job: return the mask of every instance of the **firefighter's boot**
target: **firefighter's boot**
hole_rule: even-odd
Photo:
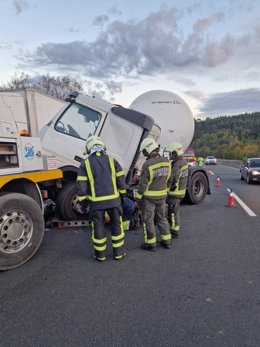
[[[161,246],[167,249],[170,249],[171,247],[171,242],[167,241],[160,241]]]
[[[151,251],[155,251],[156,249],[156,244],[151,244],[143,243],[142,245],[141,243],[141,248],[145,250]]]
[[[93,259],[94,259],[100,262],[104,262],[106,259],[106,257],[104,256],[102,256],[95,254],[93,255]]]

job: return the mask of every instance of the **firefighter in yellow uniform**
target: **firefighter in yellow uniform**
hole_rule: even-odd
[[[144,243],[140,247],[146,250],[152,251],[156,249],[156,239],[155,220],[161,236],[161,245],[167,249],[171,247],[171,236],[166,214],[166,200],[167,194],[171,181],[171,165],[168,159],[163,157],[159,153],[159,148],[155,141],[151,138],[146,138],[141,142],[140,149],[147,158],[146,161],[143,165],[135,198],[135,199],[140,205],[141,210],[143,214]]]
[[[119,163],[112,157],[106,154],[106,149],[103,142],[99,137],[92,135],[86,140],[86,150],[89,155],[81,164],[78,170],[77,183],[77,195],[79,200],[82,205],[85,203],[89,204],[92,228],[92,239],[95,252],[93,258],[99,261],[106,261],[106,243],[107,239],[104,224],[105,213],[107,212],[110,218],[112,245],[113,249],[114,259],[119,260],[123,258],[126,254],[124,240],[124,232],[122,222],[122,208],[121,204],[124,199],[126,194],[125,177],[124,173]]]
[[[172,166],[172,180],[170,189],[168,193],[167,201],[168,207],[168,221],[170,225],[170,229],[172,237],[178,237],[180,230],[180,212],[179,214],[181,200],[183,199],[186,193],[186,190],[188,178],[188,164],[186,160],[181,156],[184,152],[182,145],[179,143],[170,143],[165,147],[164,151],[169,153],[170,158]]]

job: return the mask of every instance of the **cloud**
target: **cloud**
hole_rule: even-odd
[[[72,27],[68,27],[70,28],[65,29],[65,32],[73,33],[77,33],[80,31],[77,29]]]
[[[14,47],[13,46],[11,43],[7,42],[0,42],[0,49],[6,50],[10,50]]]
[[[205,95],[202,91],[196,90],[190,90],[183,93],[187,95],[187,96],[191,96],[195,99],[199,101],[201,101],[205,99]]]
[[[108,22],[109,18],[107,15],[98,15],[100,16],[96,16],[93,21],[93,25],[102,26],[106,23]]]
[[[191,32],[184,37],[179,24],[181,13],[174,7],[169,8],[164,6],[158,11],[152,13],[144,19],[137,21],[133,20],[124,22],[117,20],[107,23],[93,42],[79,41],[64,43],[46,43],[39,45],[33,53],[24,53],[23,64],[32,67],[46,66],[62,70],[67,68],[80,70],[85,76],[99,78],[135,77],[142,75],[150,76],[177,71],[196,71],[194,67],[208,69],[223,65],[232,59],[241,47],[241,40],[247,40],[247,46],[252,43],[250,36],[226,34],[218,39],[211,40],[206,31],[215,23],[222,21],[224,16],[223,12],[217,12],[196,21],[191,27]],[[107,15],[94,18],[95,23],[99,25],[105,23],[108,19]]]
[[[122,15],[122,11],[120,11],[115,5],[111,7],[110,7],[108,11],[109,14],[114,15]]]
[[[195,82],[193,82],[190,78],[182,77],[170,77],[172,76],[168,77],[168,80],[171,80],[175,81],[175,82],[188,87],[191,87],[196,85]]]
[[[95,96],[96,97],[102,98],[112,102],[115,100],[115,94],[122,92],[122,83],[120,82],[116,82],[112,80],[93,81],[87,80],[84,83],[88,89],[88,93]]]
[[[197,20],[193,26],[194,30],[194,32],[202,32],[206,28],[210,26],[215,22],[217,22],[223,19],[224,17],[224,13],[222,12],[218,12],[213,14],[207,17]]]
[[[28,2],[25,0],[14,0],[13,3],[15,10],[15,14],[18,15],[22,13],[23,11],[27,10],[27,9],[29,6]]]
[[[254,88],[240,90],[229,92],[213,94],[209,98],[205,100],[200,110],[201,113],[206,115],[210,117],[213,117],[221,114],[226,115],[232,115],[245,112],[253,112],[260,111],[260,89]]]

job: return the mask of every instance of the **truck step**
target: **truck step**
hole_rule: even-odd
[[[90,225],[89,221],[83,220],[79,220],[67,221],[52,219],[54,220],[47,221],[46,223],[46,227],[49,228],[60,228],[75,227],[88,226]]]

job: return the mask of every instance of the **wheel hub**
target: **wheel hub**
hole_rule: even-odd
[[[33,229],[32,226],[33,224],[30,218],[26,214],[12,211],[1,216],[0,221],[0,250],[6,253],[14,253],[19,251],[27,245],[31,238]]]

